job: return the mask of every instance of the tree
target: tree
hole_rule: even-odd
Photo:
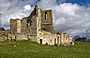
[[[81,37],[79,38],[78,38],[74,41],[86,41],[87,38],[85,37]]]

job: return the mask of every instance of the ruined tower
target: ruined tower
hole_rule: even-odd
[[[49,32],[54,33],[53,23],[52,19],[53,21],[52,16],[52,11],[51,10],[47,10],[43,11],[39,6],[40,5],[36,4],[34,9],[31,13],[30,16],[27,17],[22,19],[21,21],[22,23],[21,22],[22,26],[22,33],[25,33],[26,32],[30,35],[37,36],[40,31],[41,33],[41,30],[44,30]]]
[[[35,7],[31,14],[30,15],[28,21],[29,22],[30,34],[36,35],[34,34],[38,35],[37,34],[40,30],[44,30],[49,32],[54,33],[53,23],[52,18],[52,11],[51,10],[47,10],[43,11],[39,6],[38,4],[36,5],[35,6]]]
[[[28,31],[31,36],[37,36],[38,31],[41,29],[41,9],[40,9],[38,4],[34,6],[36,7],[34,9],[28,18],[27,20],[26,18],[27,23],[27,27]]]
[[[42,29],[49,32],[54,33],[55,31],[54,30],[53,23],[52,19],[53,21],[52,14],[52,10],[44,10],[46,11],[42,11],[42,20],[41,18],[42,25]]]
[[[16,33],[21,33],[21,23],[20,19],[10,19],[10,31],[15,34]]]

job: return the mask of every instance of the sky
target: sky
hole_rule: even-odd
[[[41,8],[41,9],[46,10],[51,9],[52,11],[54,26],[56,31],[61,32],[66,32],[72,36],[74,36],[78,35],[83,36],[90,37],[89,35],[90,33],[90,0],[0,0],[0,12],[2,15],[0,16],[2,20],[1,19],[2,23],[2,26],[7,29],[11,28],[9,27],[10,23],[10,18],[20,18],[20,19],[24,17],[29,16],[32,11],[34,8],[35,4],[37,4],[38,3]]]

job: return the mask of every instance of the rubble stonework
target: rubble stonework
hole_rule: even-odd
[[[10,31],[13,33],[21,33],[21,20],[19,19],[10,19]]]
[[[3,33],[6,31],[0,32],[2,33],[6,36],[2,37],[3,38],[10,40],[28,40],[36,42],[41,44],[56,45],[66,45],[64,46],[69,45],[73,45],[74,44],[71,37],[66,33],[64,32],[56,32],[54,29],[53,25],[52,10],[44,10],[44,11],[38,6],[40,5],[36,5],[34,9],[31,13],[30,16],[22,18],[23,19],[10,19],[10,31],[6,33]]]

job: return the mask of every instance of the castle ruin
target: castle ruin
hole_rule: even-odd
[[[34,9],[28,17],[25,17],[21,19],[10,19],[10,31],[4,31],[2,32],[6,34],[3,35],[6,35],[2,38],[5,40],[7,39],[12,40],[28,40],[36,42],[41,44],[56,45],[73,45],[72,37],[67,34],[68,33],[62,32],[56,32],[54,29],[53,25],[52,10],[43,10],[38,6],[40,5],[36,5]],[[0,37],[2,37],[2,34],[0,34]]]

